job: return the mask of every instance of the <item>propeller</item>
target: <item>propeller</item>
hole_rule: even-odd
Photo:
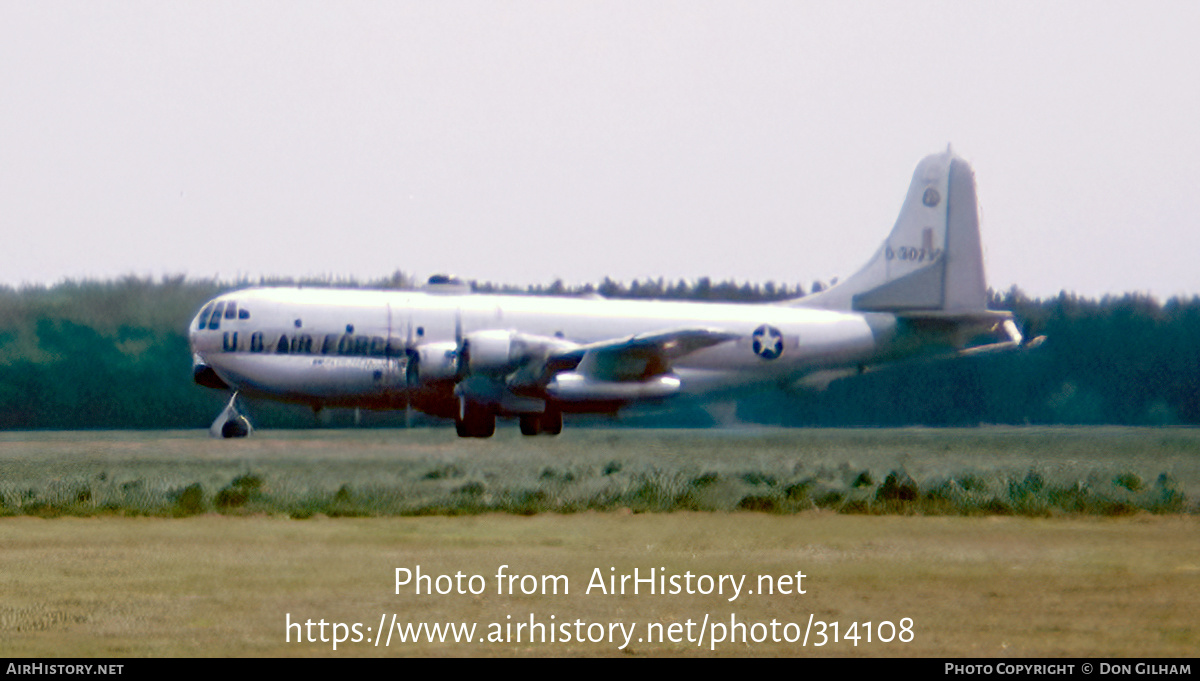
[[[469,341],[465,336],[463,328],[462,312],[460,308],[455,312],[454,344],[452,349],[449,342],[426,341],[424,332],[418,332],[410,313],[407,322],[407,330],[404,348],[406,358],[404,384],[405,400],[405,427],[411,427],[414,404],[414,395],[422,386],[422,353],[426,353],[426,360],[432,363],[425,369],[431,378],[438,380],[452,379],[457,383],[468,376],[470,364],[470,354]]]
[[[469,370],[470,359],[469,356],[469,345],[464,338],[462,323],[462,315],[461,308],[457,308],[455,318],[456,367],[456,380],[460,381],[465,378]]]
[[[409,316],[405,352],[406,359],[405,368],[405,428],[411,428],[412,416],[412,393],[417,377],[417,366],[419,354],[417,351],[413,335],[414,331],[411,316]]]

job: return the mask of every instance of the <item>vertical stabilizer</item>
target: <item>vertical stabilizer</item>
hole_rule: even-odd
[[[923,312],[968,313],[986,309],[987,294],[982,262],[976,194],[973,172],[968,164],[949,151],[927,157],[918,165],[899,216],[891,232],[869,262],[853,275],[827,290],[796,301],[796,305],[868,312],[912,313]]]

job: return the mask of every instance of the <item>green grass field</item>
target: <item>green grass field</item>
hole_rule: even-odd
[[[757,510],[790,514],[818,508],[846,513],[957,515],[1127,515],[1141,511],[1172,514],[1196,512],[1200,491],[1200,431],[1183,429],[1072,428],[667,431],[574,429],[557,438],[523,438],[508,428],[486,441],[460,440],[444,429],[382,430],[269,431],[241,441],[213,441],[200,432],[137,433],[133,432],[5,433],[0,439],[0,515],[128,515],[181,516],[207,512],[284,514],[292,517],[457,514],[501,511],[519,513],[630,509],[636,511],[706,510]]]
[[[246,441],[213,441],[199,433],[4,433],[0,439],[0,656],[718,655],[1027,656],[1193,656],[1200,643],[1194,612],[1200,592],[1199,433],[1183,429],[997,429],[955,430],[568,431],[558,438],[524,439],[506,430],[490,441],[459,440],[446,430],[264,432]],[[748,592],[761,576],[804,575],[805,594],[645,594],[584,593],[593,576],[630,574],[635,569],[745,578]],[[479,575],[484,593],[416,594],[407,586],[396,594],[395,569],[419,567],[428,575]],[[399,623],[475,624],[471,642],[398,642],[391,616]],[[516,575],[564,575],[570,593],[495,593],[499,566]],[[572,623],[604,640],[536,641],[515,627],[532,617],[542,625]],[[326,639],[298,641],[303,627],[286,628],[291,622],[326,621]],[[394,635],[391,645],[375,645],[381,618]],[[331,622],[348,625],[336,652]]]

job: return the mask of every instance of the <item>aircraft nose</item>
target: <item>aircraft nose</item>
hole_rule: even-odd
[[[216,298],[206,302],[192,319],[188,328],[188,334],[189,342],[194,353],[197,351],[197,343],[199,336],[199,332],[208,325],[209,317],[213,312],[216,302]]]

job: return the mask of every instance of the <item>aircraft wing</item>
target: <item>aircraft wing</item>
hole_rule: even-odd
[[[547,366],[558,371],[572,370],[598,380],[619,381],[643,380],[662,373],[668,373],[672,362],[681,357],[704,348],[735,339],[739,335],[712,329],[687,328],[647,333],[585,345],[551,356]]]
[[[647,333],[589,344],[554,354],[547,358],[545,369],[549,377],[547,392],[563,400],[629,400],[664,397],[678,391],[680,380],[671,373],[672,362],[695,351],[738,338],[738,334],[707,328],[683,328]]]

